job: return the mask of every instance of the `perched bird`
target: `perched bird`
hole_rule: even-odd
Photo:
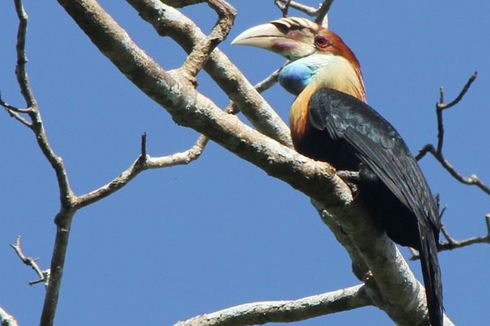
[[[358,189],[365,206],[391,239],[400,245],[412,247],[419,250],[431,325],[438,326],[443,324],[442,285],[437,253],[440,228],[440,219],[437,205],[428,185],[416,161],[403,140],[391,124],[366,104],[365,90],[360,65],[355,55],[337,34],[304,18],[287,17],[248,29],[238,36],[232,43],[258,47],[273,51],[289,59],[279,74],[279,82],[288,91],[297,96],[290,111],[290,126],[292,139],[296,150],[304,155],[317,160],[329,162],[338,170],[359,171]]]

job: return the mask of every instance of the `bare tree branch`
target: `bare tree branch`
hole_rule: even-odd
[[[34,281],[30,281],[29,284],[32,285],[39,283],[43,283],[47,287],[49,280],[49,276],[50,272],[49,269],[45,271],[42,270],[37,263],[37,259],[32,258],[25,255],[22,250],[20,241],[21,239],[20,234],[16,239],[16,243],[10,245],[24,264],[31,267],[35,271],[39,278],[39,279]]]
[[[186,59],[180,70],[184,72],[190,77],[194,78],[208,59],[211,52],[215,49],[217,45],[225,39],[229,33],[234,22],[234,18],[236,14],[236,9],[224,1],[220,0],[209,0],[205,2],[218,13],[219,18],[209,37],[207,37],[197,44]]]
[[[447,240],[447,241],[440,243],[438,247],[438,251],[444,251],[456,249],[476,244],[490,244],[490,212],[485,217],[487,232],[487,236],[474,237],[466,238],[468,239],[458,240],[454,239],[448,232],[444,226],[443,226],[441,230],[444,234]],[[420,258],[418,253],[415,249],[412,254],[411,260],[416,260]]]
[[[19,325],[17,321],[14,317],[1,307],[0,308],[0,325],[3,326],[17,326]]]
[[[267,77],[263,80],[256,84],[254,87],[259,93],[261,93],[272,87],[277,82],[280,71],[282,67],[273,72]],[[238,106],[235,101],[231,101],[228,105],[225,110],[225,112],[232,114],[236,114],[240,111]]]
[[[316,14],[317,18],[316,16],[315,22],[320,25],[322,25],[328,27],[327,15],[331,5],[333,2],[333,0],[325,0],[319,8]]]
[[[16,49],[17,55],[16,76],[23,96],[27,105],[27,109],[13,109],[13,106],[6,107],[9,111],[19,113],[27,113],[33,122],[28,125],[35,134],[39,146],[46,157],[51,164],[56,173],[60,190],[60,199],[63,205],[67,205],[68,201],[72,199],[72,193],[63,163],[60,157],[57,156],[49,145],[42,121],[38,105],[33,93],[25,67],[27,60],[25,49],[25,43],[27,28],[27,23],[28,17],[26,12],[23,7],[21,0],[14,0],[19,21],[19,25]],[[20,121],[25,125],[27,125],[25,121]]]
[[[349,188],[335,174],[331,166],[307,158],[252,129],[235,117],[224,112],[208,99],[192,88],[182,86],[131,40],[128,34],[93,0],[58,0],[60,3],[91,39],[101,52],[109,58],[118,69],[139,88],[168,111],[176,122],[205,134],[226,148],[263,169],[268,173],[285,181],[315,198],[330,204],[344,204],[352,199]]]
[[[289,8],[291,7],[305,13],[310,16],[315,17],[315,22],[320,25],[328,27],[328,21],[327,14],[333,1],[334,0],[327,0],[323,1],[318,8],[317,8],[302,4],[301,2],[288,0],[274,0],[275,5],[277,6],[282,13],[283,17],[288,16],[289,12]]]
[[[444,98],[445,96],[443,87],[440,88],[440,97],[439,101],[436,105],[436,109],[438,130],[438,134],[437,153],[440,153],[442,156],[442,152],[444,136],[443,111],[452,107],[459,103],[467,92],[471,86],[474,81],[475,81],[477,76],[477,72],[475,72],[468,80],[459,94],[455,99],[448,104],[444,103]]]
[[[240,305],[208,314],[201,315],[185,321],[177,323],[176,326],[212,326],[264,324],[271,322],[292,322],[304,320],[310,318],[367,306],[372,304],[365,285],[361,284],[353,287],[304,298],[292,301],[282,301],[258,302]]]
[[[146,154],[146,135],[142,135],[142,143],[141,154],[131,166],[116,178],[107,184],[99,188],[84,195],[78,197],[76,204],[79,208],[84,207],[98,201],[111,195],[125,186],[140,173],[145,170],[169,167],[179,165],[187,164],[199,158],[209,139],[205,136],[200,136],[195,145],[186,151],[183,152],[161,157],[151,157]]]
[[[33,259],[24,256],[20,246],[20,239],[12,246],[24,263],[28,264],[34,268],[38,274],[43,275],[39,280],[30,283],[46,282],[47,288],[40,325],[53,325],[58,301],[72,220],[78,209],[106,196],[125,185],[131,178],[124,183],[120,183],[110,191],[100,191],[101,195],[97,198],[97,193],[90,193],[85,197],[79,198],[75,195],[70,186],[67,173],[62,159],[54,151],[49,143],[42,119],[40,110],[29,82],[25,67],[26,62],[25,43],[27,27],[27,15],[20,0],[14,0],[19,22],[16,51],[17,55],[16,76],[23,96],[27,105],[27,109],[20,109],[10,105],[1,99],[0,106],[4,107],[11,115],[24,125],[30,128],[35,135],[38,145],[54,170],[57,178],[60,195],[60,209],[55,218],[57,229],[51,262],[49,281],[46,272],[41,271]],[[198,157],[208,139],[202,136],[198,143],[186,153],[180,153],[173,158],[174,164],[184,164]],[[158,158],[152,159],[144,155],[144,159],[149,159],[144,168],[156,168],[171,165],[171,158]],[[21,114],[27,114],[32,122],[24,118]]]
[[[423,157],[428,153],[432,154],[436,159],[451,175],[453,177],[458,181],[464,184],[469,185],[475,185],[483,191],[488,194],[490,194],[490,187],[483,183],[476,175],[472,175],[468,177],[462,176],[445,158],[442,153],[438,153],[432,144],[426,144],[420,151],[416,158],[419,160]]]
[[[383,231],[379,229],[359,206],[360,202],[354,202],[350,205],[357,206],[358,210],[353,208],[341,210],[337,209],[323,209],[316,203],[323,220],[334,233],[337,240],[345,247],[351,258],[356,276],[365,282],[376,296],[370,295],[375,305],[387,313],[396,324],[403,325],[413,325],[424,324],[427,319],[427,312],[425,304],[425,289],[415,278],[406,262],[396,246],[386,235]],[[448,320],[448,325],[453,324]]]
[[[442,150],[443,150],[444,134],[443,111],[452,107],[459,103],[467,92],[477,77],[476,71],[468,80],[456,98],[449,103],[444,103],[444,91],[442,87],[440,90],[440,97],[439,101],[436,105],[437,122],[438,130],[438,136],[437,149],[431,144],[427,144],[420,149],[416,159],[420,160],[428,153],[432,154],[437,161],[457,180],[462,183],[468,185],[474,185],[476,186],[486,193],[490,195],[490,187],[485,184],[475,175],[467,177],[462,176],[449,162],[444,156]]]
[[[211,54],[204,68],[231,100],[237,103],[240,111],[244,114],[259,131],[292,148],[292,143],[288,127],[280,117],[260,95],[232,62],[228,58],[225,54],[216,48]],[[169,36],[177,42],[188,53],[206,37],[193,21],[174,8],[156,0],[127,0],[128,3],[134,7],[143,19],[150,23],[160,36]],[[190,1],[196,3],[202,1]],[[174,3],[177,1],[169,1]]]
[[[295,1],[290,1],[289,4],[289,6],[300,11],[305,13],[310,16],[317,16],[321,7],[321,5],[317,8],[302,4],[301,2]]]
[[[27,63],[27,59],[25,51],[25,43],[26,37],[28,16],[26,12],[23,7],[21,0],[14,0],[16,10],[19,20],[19,25],[18,29],[16,50],[17,52],[17,57],[16,74],[19,86],[20,86],[21,92],[29,108],[38,107],[32,91],[27,74],[25,68],[25,64]]]
[[[292,0],[274,0],[275,5],[277,6],[282,13],[283,18],[288,16],[289,7]]]
[[[454,106],[460,102],[463,98],[471,86],[474,81],[476,80],[478,74],[476,71],[468,80],[461,91],[455,99],[449,103],[444,103],[444,91],[442,87],[440,90],[440,100],[437,106],[440,110],[443,110],[448,109]]]
[[[38,145],[54,170],[57,178],[60,195],[61,208],[55,219],[57,230],[55,244],[51,264],[49,281],[47,288],[41,321],[41,325],[52,325],[58,299],[67,246],[72,218],[75,212],[72,207],[73,202],[75,197],[70,187],[68,177],[62,160],[53,150],[49,144],[42,120],[40,111],[32,90],[25,68],[27,61],[25,50],[25,43],[28,17],[23,7],[21,0],[14,0],[19,21],[19,25],[16,50],[17,54],[16,74],[18,83],[27,105],[27,113],[32,122],[27,124],[23,119],[16,118],[22,123],[27,126],[34,132]]]
[[[2,106],[9,115],[21,123],[25,126],[29,128],[32,128],[31,122],[22,116],[22,113],[28,113],[23,111],[27,111],[30,109],[20,109],[13,106],[3,101],[0,93],[0,106]]]
[[[272,87],[277,82],[279,74],[282,68],[282,67],[278,69],[277,69],[273,72],[267,77],[265,79],[254,85],[255,89],[260,93],[264,92],[265,91]]]

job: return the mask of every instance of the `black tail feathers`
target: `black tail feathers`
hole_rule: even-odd
[[[438,260],[437,244],[433,233],[429,230],[422,230],[419,224],[420,244],[419,252],[423,276],[429,314],[430,321],[432,326],[443,326],[443,314],[442,287],[441,273]]]

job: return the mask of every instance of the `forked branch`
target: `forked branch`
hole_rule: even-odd
[[[110,182],[103,186],[84,195],[79,196],[76,202],[76,206],[81,208],[89,205],[111,195],[125,186],[140,173],[145,170],[169,167],[187,164],[199,158],[209,139],[205,136],[201,135],[195,144],[189,149],[183,152],[175,153],[170,155],[159,157],[152,157],[147,154],[147,135],[143,133],[141,141],[141,153],[139,156],[131,166]]]
[[[50,270],[48,269],[44,271],[40,268],[37,262],[37,259],[24,255],[21,245],[21,237],[17,236],[15,243],[10,245],[24,264],[31,267],[35,271],[39,278],[37,280],[28,282],[31,286],[39,283],[43,283],[47,287],[49,282],[49,278]]]
[[[282,119],[258,93],[241,72],[220,49],[216,48],[210,55],[204,66],[207,73],[215,80],[218,85],[238,107],[241,111],[260,132],[274,139],[287,146],[292,147],[289,129]],[[159,35],[172,37],[188,54],[207,37],[197,25],[180,11],[164,3],[168,3],[180,5],[184,3],[199,3],[203,1],[172,1],[146,0],[125,0],[139,13],[142,18],[152,25]]]
[[[24,110],[9,104],[0,98],[0,105],[13,117],[25,126],[31,129],[35,135],[38,145],[54,170],[57,178],[60,195],[60,209],[55,218],[57,228],[56,237],[51,260],[51,268],[46,271],[42,271],[37,264],[35,259],[25,256],[22,251],[19,237],[16,243],[11,246],[24,263],[32,267],[40,277],[38,281],[29,282],[33,284],[44,282],[47,288],[40,324],[48,326],[53,325],[59,296],[72,220],[79,208],[86,206],[109,195],[122,188],[140,172],[146,169],[163,167],[189,163],[199,156],[207,142],[207,138],[202,136],[194,147],[183,153],[178,153],[167,157],[153,158],[146,155],[146,136],[142,150],[142,154],[134,164],[118,178],[102,188],[80,197],[76,196],[70,186],[68,176],[62,158],[57,155],[49,143],[39,107],[28,79],[25,66],[27,62],[25,49],[27,26],[27,15],[20,0],[14,0],[19,22],[16,51],[17,55],[16,75],[18,83],[27,106]]]
[[[453,107],[461,101],[477,77],[476,71],[468,80],[456,98],[449,103],[445,103],[444,96],[445,98],[444,90],[441,86],[440,93],[440,98],[436,106],[438,137],[437,146],[435,147],[431,144],[427,144],[423,146],[416,157],[417,161],[421,159],[428,153],[432,154],[437,161],[457,180],[462,183],[468,185],[474,185],[476,186],[486,193],[490,195],[490,187],[483,183],[475,174],[468,177],[461,175],[444,156],[443,152],[444,134],[443,111]]]
[[[199,42],[188,56],[180,69],[191,78],[194,78],[209,58],[210,54],[217,46],[221,42],[226,38],[229,33],[234,22],[234,18],[236,14],[236,9],[234,8],[225,1],[219,0],[209,0],[207,1],[203,1],[208,3],[208,5],[216,11],[218,15],[218,20],[213,29],[210,35]]]
[[[283,17],[288,16],[290,7],[305,13],[310,16],[315,17],[315,22],[320,25],[328,27],[327,14],[333,1],[334,0],[326,0],[317,8],[302,4],[301,2],[288,0],[274,0],[276,5],[282,13]]]

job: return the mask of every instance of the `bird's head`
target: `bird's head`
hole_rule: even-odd
[[[291,93],[298,95],[306,86],[313,84],[318,88],[322,87],[331,88],[350,94],[361,100],[365,100],[365,93],[360,66],[358,61],[354,54],[338,35],[305,18],[287,17],[253,27],[245,31],[233,40],[232,44],[255,46],[275,52],[290,60],[279,74],[279,80],[282,86]]]

